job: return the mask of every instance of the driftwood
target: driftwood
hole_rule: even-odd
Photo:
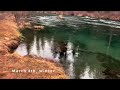
[[[23,24],[26,26],[31,26],[31,23],[27,22]]]
[[[34,27],[33,25],[33,29],[44,29],[44,26],[35,25]]]
[[[25,22],[24,24],[24,28],[25,27],[33,29],[38,30],[44,29],[44,26],[40,25],[31,25],[31,23],[29,22]]]

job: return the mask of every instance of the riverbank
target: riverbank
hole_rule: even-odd
[[[51,62],[43,58],[38,58],[26,56],[27,57],[23,57],[16,53],[11,53],[11,51],[13,51],[19,45],[20,41],[21,34],[19,32],[19,28],[20,28],[16,22],[16,19],[13,14],[9,12],[10,13],[1,13],[0,16],[0,79],[68,79],[68,76],[65,75],[65,71],[63,69],[60,64],[53,62]]]
[[[87,16],[93,18],[100,19],[111,20],[120,21],[120,12],[118,11],[49,11],[49,13],[51,13],[59,15],[66,15],[79,16],[83,16],[81,17]]]
[[[113,20],[120,21],[120,11],[14,11],[15,14],[18,18],[19,19],[19,17],[25,17],[23,18],[28,17],[34,16],[32,17],[37,16],[38,16],[42,14],[49,14],[60,15],[64,15],[79,16],[86,16],[94,18],[101,19]],[[19,21],[21,20],[17,20]]]

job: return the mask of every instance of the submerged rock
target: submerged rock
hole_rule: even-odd
[[[101,65],[106,69],[102,72],[105,76],[105,79],[120,79],[120,61],[116,59],[115,59],[112,57],[108,55],[102,53],[98,53],[96,58],[101,62]]]

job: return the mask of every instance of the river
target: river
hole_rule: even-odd
[[[36,23],[41,24],[45,26],[44,30],[37,31],[37,30],[26,29],[21,31],[22,34],[25,38],[15,51],[16,52],[23,56],[30,55],[43,56],[41,57],[47,58],[51,60],[55,60],[57,62],[61,63],[65,70],[71,79],[106,79],[111,78],[109,79],[119,78],[120,64],[120,22],[116,21],[104,20],[86,17],[69,16],[65,16],[64,19],[60,19],[56,16],[35,16],[37,17],[32,17],[29,19],[34,20],[32,19],[37,20]]]

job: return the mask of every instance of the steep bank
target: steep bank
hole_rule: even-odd
[[[18,30],[17,24],[15,23],[15,19],[13,15],[10,13],[4,13],[0,14],[0,55],[3,55],[10,52],[12,48],[13,49],[16,48],[18,45],[20,41],[20,33],[16,30]]]
[[[16,24],[16,17],[13,16],[15,15],[10,12],[6,12],[4,13],[0,13],[0,79],[31,79],[35,78],[42,79],[67,79],[68,77],[66,76],[64,71],[62,67],[58,64],[54,62],[51,62],[43,58],[39,58],[31,57],[28,56],[24,57],[21,56],[16,53],[10,53],[11,51],[11,49],[16,49],[20,42],[20,38],[21,34],[19,32],[19,26],[17,22]]]

